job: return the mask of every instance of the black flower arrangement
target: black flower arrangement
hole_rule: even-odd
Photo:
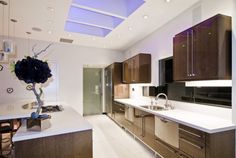
[[[15,73],[19,80],[23,80],[25,83],[29,84],[40,83],[44,83],[52,76],[51,71],[48,65],[48,63],[29,56],[28,56],[24,59],[20,60],[16,62],[15,67]]]
[[[47,50],[51,45],[50,43],[45,49],[40,51],[41,52],[34,52],[34,48],[34,46],[32,50],[34,53],[34,56],[32,57],[28,56],[21,60],[19,60],[14,64],[13,65],[13,71],[19,80],[21,80],[25,82],[26,84],[31,85],[32,88],[31,89],[34,93],[36,97],[38,106],[37,109],[37,111],[32,113],[31,116],[31,118],[33,118],[48,117],[44,115],[39,115],[40,112],[43,104],[43,102],[41,99],[43,92],[42,88],[39,88],[39,92],[37,92],[36,88],[36,84],[42,84],[46,82],[50,77],[52,77],[51,71],[47,62],[37,59],[38,55],[39,55]]]

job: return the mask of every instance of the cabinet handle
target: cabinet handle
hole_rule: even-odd
[[[142,115],[141,117],[142,121],[141,119],[142,123],[141,124],[142,131],[141,136],[144,137],[145,135],[145,115]]]
[[[182,128],[179,128],[179,130],[183,131],[194,136],[199,137],[197,138],[202,138],[202,136],[194,133],[186,130]]]
[[[187,30],[187,76],[190,76],[189,71],[189,33]]]
[[[181,154],[178,156],[181,158],[187,158],[185,157]]]
[[[160,118],[160,120],[164,123],[168,123],[169,121],[163,118]]]
[[[179,137],[180,140],[195,147],[199,149],[199,150],[203,149],[203,147],[195,144],[181,137],[180,139]]]
[[[192,76],[195,76],[194,71],[194,55],[193,57],[194,53],[194,33],[193,29],[191,30],[192,34],[192,45],[191,49],[192,47],[191,52],[192,56],[192,60],[191,65],[192,63],[191,67],[192,65]]]
[[[123,112],[124,112],[126,111],[120,108],[119,110]]]

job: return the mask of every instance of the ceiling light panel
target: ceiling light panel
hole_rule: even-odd
[[[111,14],[122,17],[127,17],[131,14],[145,2],[142,0],[104,0],[73,0],[72,4],[80,6],[90,9],[93,9],[97,11],[106,12],[109,14]]]
[[[112,31],[110,30],[98,27],[88,25],[84,24],[77,23],[73,22],[67,21],[65,26],[65,30],[72,32],[86,34],[96,36],[104,37],[109,33]]]
[[[97,1],[91,0],[72,0],[72,4],[71,5],[66,23],[65,28],[66,31],[79,33],[93,35],[97,36],[104,37],[107,35],[123,21],[143,4],[146,2],[143,0],[134,0],[136,1],[130,0],[95,0]]]
[[[97,26],[102,28],[113,29],[123,21],[124,20],[113,16],[110,16],[103,14],[88,10],[82,9],[83,8],[73,7],[73,5],[70,9],[68,17],[68,21],[73,21],[79,23],[91,25],[93,26]]]

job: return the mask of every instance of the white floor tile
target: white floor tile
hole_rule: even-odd
[[[93,125],[93,158],[155,158],[155,157],[154,153],[149,150],[145,147],[138,141],[134,139],[131,135],[126,132],[117,125],[110,119],[105,115],[94,115],[92,116],[88,116],[84,117]]]

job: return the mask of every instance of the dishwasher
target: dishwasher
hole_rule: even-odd
[[[173,122],[164,118],[162,118],[155,116],[155,136],[161,140],[177,148],[179,148],[179,124],[175,122]]]

